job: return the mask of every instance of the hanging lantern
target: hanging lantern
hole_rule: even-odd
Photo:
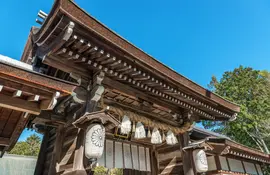
[[[157,128],[154,128],[152,132],[151,143],[156,144],[161,144],[162,143],[162,139],[159,131]]]
[[[123,120],[122,118],[121,129],[120,130],[121,134],[128,134],[131,130],[131,122],[128,116],[124,115]]]
[[[196,169],[197,172],[202,173],[208,171],[208,164],[206,154],[204,150],[200,149],[197,149],[193,151],[193,157]]]
[[[178,141],[174,134],[170,129],[167,133],[166,139],[166,143],[169,145],[176,145],[174,144],[178,143]]]
[[[87,128],[86,132],[85,143],[85,156],[89,159],[95,158],[99,158],[102,156],[104,148],[105,136],[105,128],[100,124],[92,124]]]
[[[136,124],[135,135],[135,139],[141,139],[146,137],[146,134],[144,126],[141,122],[139,122]]]

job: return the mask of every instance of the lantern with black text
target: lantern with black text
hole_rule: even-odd
[[[102,156],[104,148],[105,136],[105,128],[100,124],[91,124],[87,129],[86,133],[85,142],[85,156],[89,159],[95,158],[99,158]]]

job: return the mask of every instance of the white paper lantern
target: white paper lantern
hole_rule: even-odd
[[[135,135],[135,139],[141,139],[146,137],[146,134],[144,126],[141,122],[139,122],[136,124]]]
[[[200,149],[197,149],[193,151],[193,156],[196,169],[196,171],[200,173],[208,171],[208,164],[206,154],[204,150]]]
[[[99,158],[102,156],[104,148],[105,136],[105,129],[102,125],[98,124],[91,124],[87,129],[86,133],[85,142],[85,155],[88,159],[93,158]]]
[[[125,115],[123,118],[121,125],[121,129],[120,130],[121,134],[128,134],[131,130],[131,122],[128,116]]]
[[[162,142],[161,134],[160,133],[158,129],[156,128],[154,128],[152,132],[151,143],[156,144],[161,144]]]

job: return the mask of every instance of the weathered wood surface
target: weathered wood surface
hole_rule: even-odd
[[[9,138],[1,137],[0,138],[0,146],[9,146],[10,142],[10,139]]]
[[[28,117],[27,113],[26,115],[22,112],[13,110],[11,109],[0,107],[0,145],[1,145],[5,147],[1,147],[0,151],[3,151],[3,153],[12,149],[21,133],[25,126],[27,121],[28,121]]]
[[[65,94],[69,94],[73,91],[76,86],[77,85],[67,82],[63,82],[55,79],[51,77],[34,72],[31,72],[0,63],[0,78],[11,80],[17,83],[29,86],[35,88],[48,91],[54,93],[56,90]]]
[[[19,111],[26,112],[28,113],[37,115],[40,114],[41,111],[39,107],[39,104],[31,102],[28,102],[24,100],[18,98],[14,98],[3,94],[0,94],[0,106],[2,107],[11,109]]]
[[[47,152],[46,150],[48,145],[49,133],[50,132],[46,131],[43,136],[43,137],[38,158],[35,170],[34,175],[42,175],[42,171],[43,173],[45,166],[44,168],[44,164],[46,159],[46,152]]]
[[[189,142],[189,135],[187,131],[186,133],[182,134],[179,136],[180,150],[182,150],[182,158],[184,174],[187,175],[194,175],[197,173],[194,170],[193,159],[192,150],[183,150],[184,147],[188,146]]]

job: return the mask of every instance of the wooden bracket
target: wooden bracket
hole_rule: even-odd
[[[55,92],[51,100],[45,100],[41,101],[40,108],[42,110],[52,110],[55,106],[57,103],[57,98],[60,97],[60,92],[56,91],[58,92]]]
[[[230,151],[230,146],[226,146],[222,151],[220,154],[221,155],[225,155],[229,153]]]
[[[105,89],[101,84],[105,76],[105,73],[103,72],[99,72],[94,76],[92,85],[90,85],[88,86],[88,90],[90,93],[88,94],[88,98],[86,106],[86,112],[92,112],[96,110],[97,105],[98,101],[101,99],[103,92],[104,94]]]

